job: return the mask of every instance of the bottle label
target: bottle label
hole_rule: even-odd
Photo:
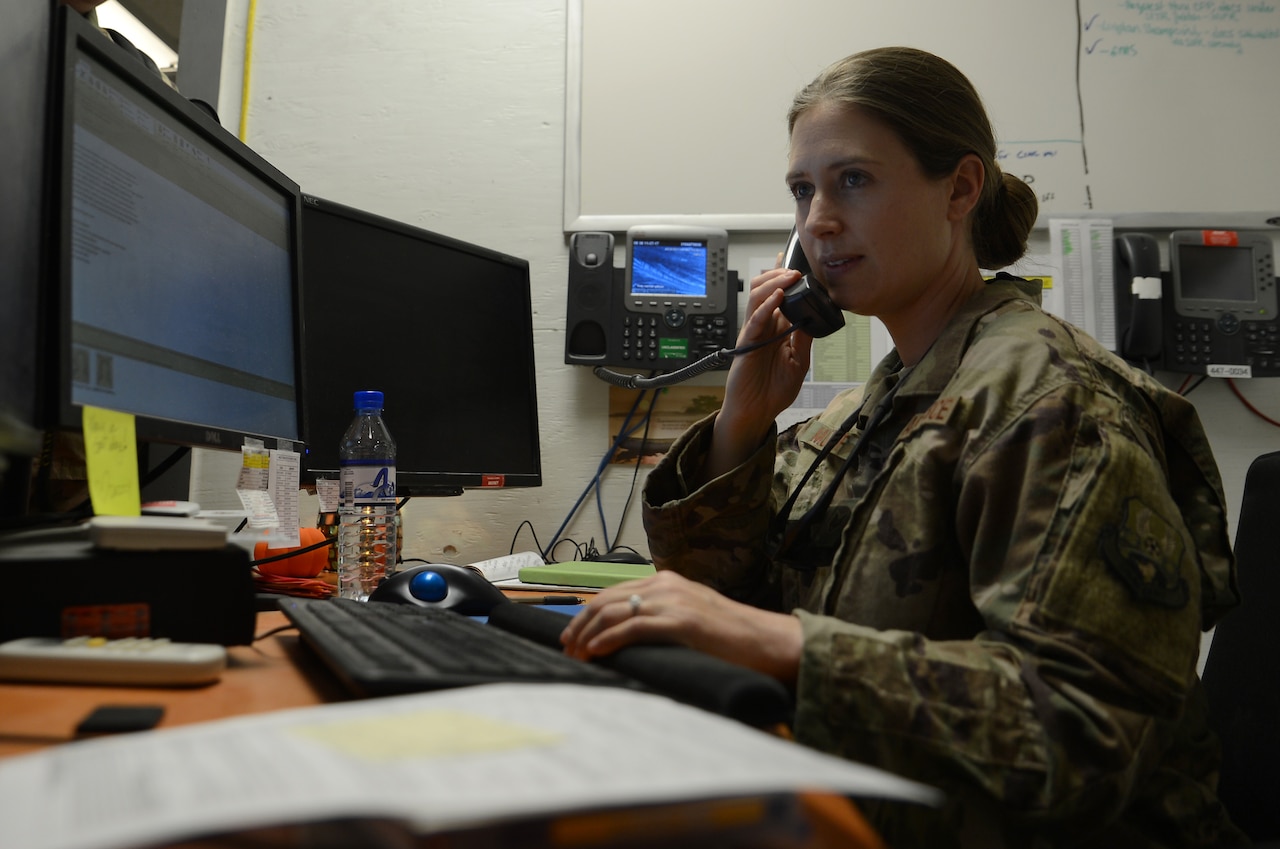
[[[392,464],[383,465],[374,463],[367,465],[342,465],[341,470],[341,497],[343,505],[395,503],[396,490],[396,467]]]

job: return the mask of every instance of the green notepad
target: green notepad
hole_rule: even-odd
[[[522,583],[605,588],[626,581],[655,574],[656,569],[652,564],[571,561],[552,564],[520,568],[518,578]]]

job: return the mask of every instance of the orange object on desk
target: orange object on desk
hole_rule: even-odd
[[[297,578],[315,578],[328,566],[328,546],[322,546],[311,551],[264,563],[258,563],[256,569],[265,574]],[[254,550],[254,560],[259,561],[282,555],[324,542],[328,539],[322,530],[312,527],[299,528],[299,534],[301,545],[295,548],[272,549],[263,542],[256,543]]]

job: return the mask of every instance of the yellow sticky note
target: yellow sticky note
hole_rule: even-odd
[[[134,415],[88,406],[84,406],[82,416],[89,491],[94,513],[98,515],[140,516],[140,487],[138,475],[135,424]]]

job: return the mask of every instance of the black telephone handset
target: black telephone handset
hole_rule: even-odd
[[[784,316],[800,329],[817,339],[833,334],[845,325],[844,313],[834,303],[824,288],[813,278],[811,267],[801,248],[797,231],[793,229],[786,246],[783,261],[784,267],[800,271],[805,276],[784,291],[784,299],[781,309]]]
[[[1161,277],[1159,249],[1155,238],[1146,233],[1124,233],[1115,238],[1114,277],[1118,352],[1124,359],[1157,365],[1163,349],[1163,308],[1159,281]]]

